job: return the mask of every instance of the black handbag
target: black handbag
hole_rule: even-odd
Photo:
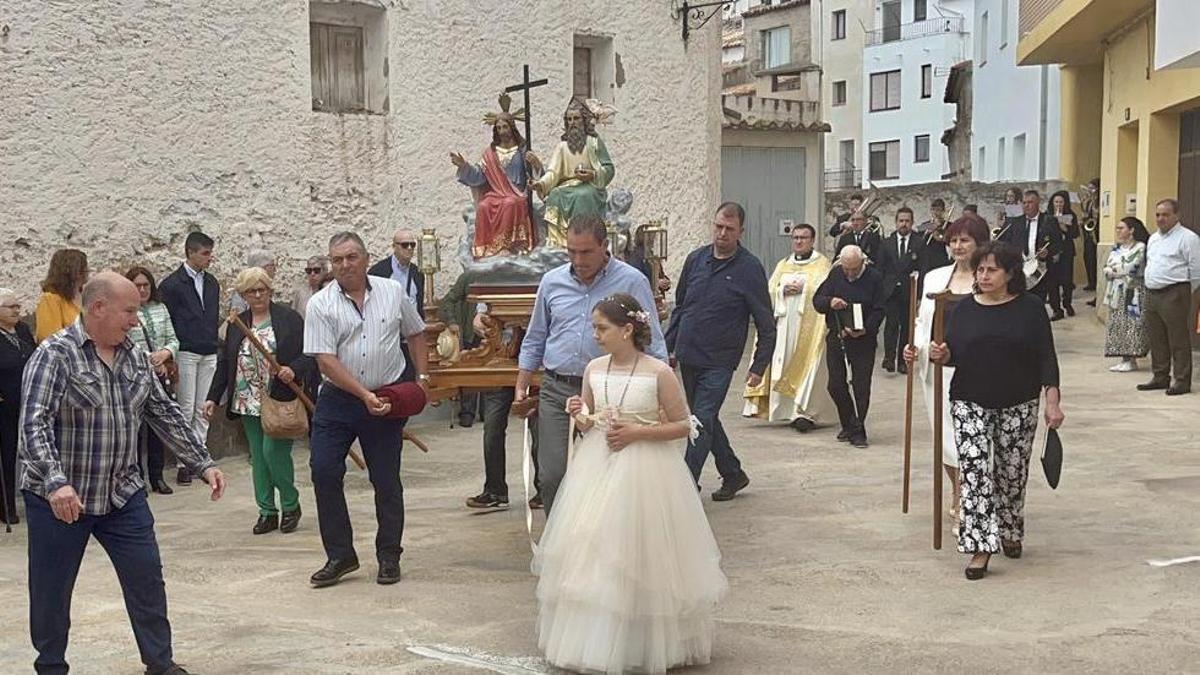
[[[1063,458],[1063,450],[1060,437],[1056,429],[1048,429],[1045,446],[1041,458],[1042,467],[1049,485],[1052,489],[1056,489],[1060,481]]]

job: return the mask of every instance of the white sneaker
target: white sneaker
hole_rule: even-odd
[[[1123,361],[1115,367],[1115,372],[1131,372],[1137,370],[1134,364],[1128,361]]]
[[[1126,366],[1127,362],[1123,361],[1110,366],[1108,370],[1111,372],[1122,372],[1122,369]]]

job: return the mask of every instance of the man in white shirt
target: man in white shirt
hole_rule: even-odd
[[[1159,230],[1151,235],[1147,247],[1147,260],[1144,280],[1147,291],[1144,310],[1144,318],[1150,343],[1153,376],[1150,382],[1138,385],[1138,391],[1165,390],[1167,395],[1179,395],[1191,392],[1192,372],[1192,354],[1188,328],[1192,295],[1200,286],[1200,237],[1179,222],[1178,203],[1175,199],[1163,199],[1156,204],[1156,223]],[[1174,367],[1174,384],[1170,380],[1172,363]]]
[[[325,381],[320,390],[312,425],[310,462],[321,536],[328,563],[309,579],[314,587],[330,586],[359,567],[344,492],[345,459],[354,440],[359,441],[374,490],[378,528],[375,545],[379,569],[376,581],[380,584],[393,584],[400,581],[401,540],[404,522],[403,489],[399,477],[403,430],[406,418],[388,417],[392,405],[379,397],[374,391],[402,380],[408,361],[401,346],[407,343],[418,383],[426,387],[427,348],[424,323],[398,281],[367,276],[368,254],[360,237],[352,232],[341,232],[330,239],[329,256],[335,279],[310,299],[305,324],[304,352],[316,359]]]

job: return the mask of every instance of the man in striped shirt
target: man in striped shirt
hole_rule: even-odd
[[[407,361],[401,346],[407,343],[418,382],[426,387],[427,344],[424,334],[425,325],[404,286],[392,279],[367,276],[369,257],[360,236],[345,231],[332,237],[328,253],[336,279],[310,299],[305,326],[305,353],[315,358],[325,380],[319,394],[313,422],[310,461],[322,540],[327,556],[327,564],[309,579],[314,587],[330,586],[359,567],[343,487],[346,457],[354,440],[359,440],[374,489],[377,521],[376,554],[379,565],[377,583],[390,585],[400,581],[401,540],[404,522],[403,492],[399,474],[403,427],[407,419],[388,417],[391,406],[373,392],[403,379]]]
[[[154,375],[147,354],[133,345],[126,335],[137,324],[141,296],[132,282],[110,271],[96,275],[82,290],[83,313],[76,323],[41,344],[24,371],[20,452],[25,464],[22,486],[29,524],[30,633],[38,656],[34,663],[37,673],[67,673],[65,655],[70,624],[69,609],[75,580],[89,539],[94,536],[105,549],[116,570],[146,673],[177,675],[186,671],[174,664],[161,560],[138,463],[138,434],[144,419],[186,467],[210,485],[214,502],[223,494],[225,482],[200,438]]]

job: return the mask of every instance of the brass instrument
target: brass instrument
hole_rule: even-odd
[[[925,243],[927,247],[934,241],[941,243],[945,243],[945,231],[949,223],[951,223],[954,206],[952,205],[947,211],[944,218],[941,223],[932,230],[927,233]]]
[[[868,181],[869,185],[868,195],[858,211],[862,213],[868,222],[866,231],[872,232],[882,237],[883,235],[883,228],[880,219],[873,214],[883,203],[878,194],[878,190],[873,182]]]
[[[1090,184],[1083,186],[1079,193],[1081,209],[1083,213],[1081,228],[1083,232],[1095,239],[1098,225],[1097,210],[1097,190]]]

